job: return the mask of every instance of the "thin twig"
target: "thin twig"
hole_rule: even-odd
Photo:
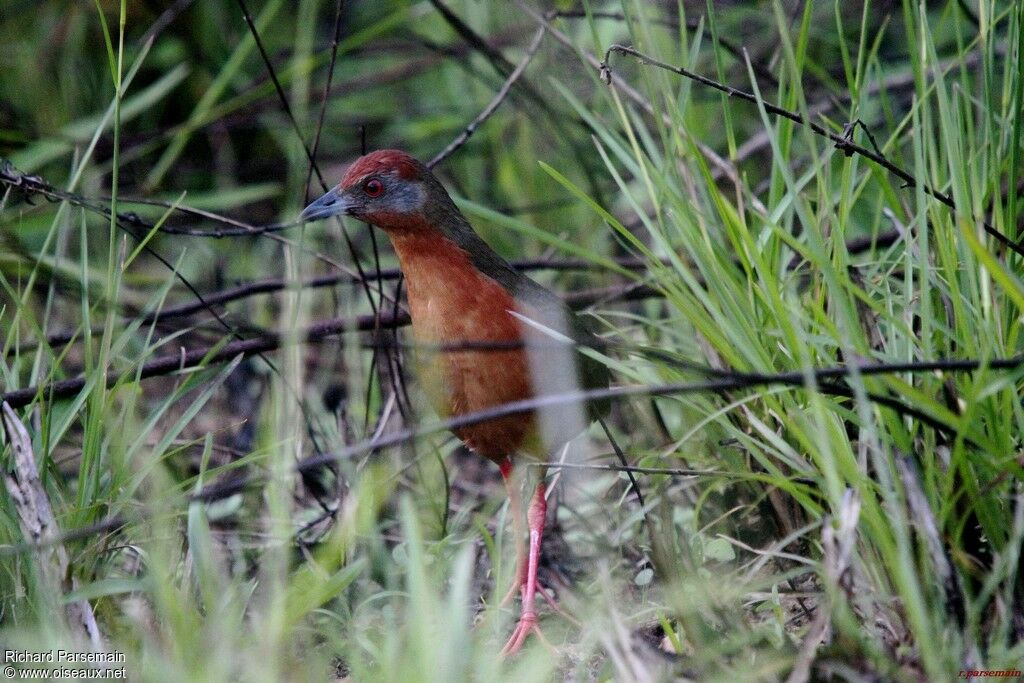
[[[515,69],[514,65],[495,48],[480,36],[448,7],[440,0],[429,0],[431,5],[435,8],[454,31],[474,49],[484,55],[496,70],[505,77]]]
[[[647,523],[647,518],[644,500],[639,484],[634,476],[634,472],[627,459],[623,451],[614,438],[606,422],[601,416],[597,420],[620,462],[621,467],[621,471],[626,472],[630,484],[641,510],[645,524]]]
[[[298,139],[316,176],[324,193],[329,189],[317,165],[312,151],[303,138],[301,130],[292,112],[287,98],[280,83],[251,15],[248,10],[244,0],[237,0],[247,25],[254,39],[279,98],[282,108],[294,127]],[[353,262],[362,280],[362,287],[372,311],[376,314],[378,309],[362,266],[360,255],[344,226],[343,222],[339,220],[341,227],[341,232]],[[375,271],[379,272],[381,267],[377,247],[376,234],[371,228],[370,235],[373,250]]]
[[[792,371],[775,374],[755,373],[736,373],[732,376],[707,381],[650,385],[631,385],[588,390],[579,390],[521,400],[407,429],[356,444],[336,452],[308,457],[296,465],[297,473],[314,470],[327,464],[400,444],[437,431],[449,431],[495,419],[528,413],[560,405],[641,396],[675,396],[704,393],[720,393],[773,385],[779,385],[819,390],[825,393],[836,387],[825,380],[841,380],[855,373],[862,376],[907,373],[950,372],[972,372],[981,369],[1018,369],[1024,366],[1024,355],[985,361],[959,359],[837,366],[806,371]],[[232,481],[212,485],[194,494],[194,500],[216,500],[241,491],[254,483],[249,477],[241,477]],[[809,379],[817,384],[808,386]],[[948,431],[956,433],[954,429],[947,427]]]
[[[336,65],[338,46],[341,34],[341,23],[344,1],[337,0],[335,10],[334,31],[331,44],[331,52],[327,76],[323,91],[323,96],[315,129],[311,152],[311,162],[307,171],[307,176],[304,186],[304,193],[308,200],[309,188],[315,166],[312,162],[316,157],[318,151],[327,108]]]
[[[225,362],[238,354],[257,355],[280,348],[285,339],[277,331],[265,331],[258,336],[233,341],[223,345],[203,346],[156,359],[143,364],[140,371],[142,379],[194,368],[205,359],[205,363]],[[295,335],[295,339],[307,343],[314,343],[348,332],[398,328],[410,324],[409,314],[397,310],[392,313],[362,315],[351,318],[336,318],[318,322]],[[0,398],[17,408],[26,405],[37,397],[62,398],[74,395],[85,386],[85,377],[78,377],[0,394]],[[575,308],[589,305],[595,300],[608,298],[608,289],[603,288],[573,293],[564,298],[568,306]],[[521,347],[492,342],[483,343],[465,342],[455,346],[468,350],[507,350]],[[117,382],[121,373],[111,372],[108,376],[108,384]],[[622,290],[630,299],[635,298],[643,293],[633,290]],[[385,345],[378,342],[374,345],[378,347]],[[402,346],[395,342],[393,346]]]
[[[573,10],[566,11],[552,11],[549,16],[559,18],[572,19],[589,18],[622,21],[626,21],[626,14],[618,12]],[[717,42],[741,64],[744,60],[744,48],[737,45],[725,38],[717,35]],[[780,84],[777,77],[766,67],[762,63],[757,63],[752,66],[756,74],[776,87]],[[678,29],[682,26],[678,20],[670,17],[658,17],[654,21],[662,26]],[[702,20],[687,18],[685,28],[692,32],[696,32],[702,25]]]
[[[448,157],[468,140],[479,126],[492,115],[507,97],[512,87],[524,72],[539,48],[545,32],[543,25],[537,31],[527,50],[525,57],[516,68],[512,71],[494,97],[478,116],[474,118],[458,136],[426,164],[427,168],[432,168]]]
[[[906,187],[920,187],[923,191],[954,211],[959,210],[952,196],[917,180],[915,176],[893,163],[880,154],[853,142],[851,138],[831,131],[799,114],[767,102],[751,93],[735,88],[683,68],[663,62],[627,46],[615,44],[608,48],[601,66],[601,77],[607,83],[611,83],[610,57],[616,52],[631,56],[643,63],[675,73],[736,98],[763,106],[765,111],[807,127],[813,132],[831,141],[836,149],[849,156],[857,154],[877,164],[904,182]],[[984,219],[979,219],[984,229],[1001,244],[1024,257],[1024,248],[1011,240]]]
[[[517,6],[547,30],[550,35],[569,49],[580,54],[587,63],[600,70],[602,63],[595,55],[580,49],[572,39],[552,25],[549,19],[550,14],[543,15],[522,0],[515,0]],[[742,185],[735,165],[723,158],[699,139],[691,138],[695,145],[714,167],[722,172],[737,187]],[[639,91],[627,84],[620,82],[618,85],[620,90],[639,107],[652,116],[658,115],[655,108]],[[756,209],[764,213],[768,213],[756,196],[751,200]],[[676,126],[667,113],[662,113],[661,118],[667,126]]]
[[[118,197],[118,203],[147,205],[171,209],[176,212],[214,221],[230,227],[203,231],[166,225],[159,226],[162,233],[202,237],[228,237],[257,236],[286,229],[301,224],[296,221],[255,226],[215,213],[163,201],[138,198]],[[111,210],[101,199],[90,199],[78,194],[61,190],[36,175],[25,174],[12,165],[8,159],[0,157],[0,184],[26,196],[40,196],[51,202],[66,202],[70,205],[85,209],[107,219],[111,218]],[[151,231],[157,223],[143,218],[134,212],[117,212],[116,217],[120,227],[127,232],[132,227]]]
[[[315,156],[303,137],[301,129],[291,109],[290,104],[276,73],[262,40],[244,0],[237,0],[248,28],[254,40],[279,99],[282,109],[289,120],[304,151],[311,168],[316,175],[324,191],[328,191],[328,187],[315,161]]]
[[[711,392],[717,393],[776,384],[807,388],[808,372],[787,372],[773,375],[754,373],[738,373],[730,378],[722,378],[707,382],[670,384],[653,386],[628,386],[552,395],[506,404],[412,429],[407,429],[385,436],[379,431],[370,439],[335,453],[316,455],[296,464],[296,472],[312,471],[339,460],[403,443],[429,433],[456,428],[565,403],[643,395],[664,396]],[[888,364],[866,364],[856,368],[857,373],[864,376],[894,373],[969,372],[983,368],[994,369],[1016,369],[1024,366],[1024,355],[984,362],[971,360],[943,360]],[[555,463],[541,463],[542,466],[576,467],[675,476],[731,476],[728,472],[667,468],[651,468]],[[213,501],[240,492],[257,483],[255,479],[242,474],[229,480],[209,485],[192,496],[190,500]],[[96,533],[114,530],[128,523],[126,518],[117,516],[85,528],[70,530],[60,538],[41,543],[40,547],[67,539],[80,539]],[[809,375],[819,382],[818,389],[828,391],[829,385],[821,380],[846,378],[855,368],[841,366],[814,370]],[[0,555],[17,553],[35,549],[37,544],[24,544],[0,548]],[[184,356],[175,356],[175,369]],[[367,317],[364,322],[369,326],[374,322]],[[191,359],[185,354],[185,365]]]

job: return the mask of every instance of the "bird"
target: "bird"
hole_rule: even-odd
[[[308,205],[300,214],[300,221],[314,221],[333,216],[348,216],[381,229],[389,237],[405,280],[414,343],[413,367],[431,405],[441,418],[456,417],[543,395],[608,387],[608,367],[582,348],[603,349],[602,340],[555,293],[516,270],[481,238],[428,167],[404,151],[385,148],[362,156],[349,165],[340,183]],[[543,461],[585,428],[585,421],[548,410],[520,412],[452,429],[471,451],[496,463],[506,486],[516,539],[515,581],[502,603],[521,593],[520,619],[501,652],[505,657],[518,651],[531,633],[544,640],[538,622],[535,597],[538,591],[554,605],[553,599],[536,582],[547,511],[545,473],[543,467],[527,513],[528,550],[523,538],[521,497],[513,466],[521,458]],[[594,417],[607,407],[590,403],[588,407]]]

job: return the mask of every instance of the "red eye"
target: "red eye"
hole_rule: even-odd
[[[376,198],[383,194],[384,190],[384,184],[378,179],[374,178],[365,182],[363,188],[366,195],[372,198]]]

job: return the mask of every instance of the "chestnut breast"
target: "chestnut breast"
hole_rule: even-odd
[[[521,323],[509,311],[525,312],[521,304],[497,282],[473,267],[468,254],[449,239],[432,229],[389,234],[405,275],[413,332],[418,348],[414,355],[419,378],[435,410],[443,417],[456,416],[530,398],[532,394],[528,356],[524,349],[435,350],[437,345],[518,343],[522,338]],[[537,451],[539,444],[534,416],[530,413],[500,418],[456,429],[455,433],[475,452],[497,461],[520,451]]]

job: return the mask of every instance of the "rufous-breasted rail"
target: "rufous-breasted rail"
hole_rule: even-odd
[[[413,366],[432,405],[441,417],[455,417],[546,394],[573,391],[576,376],[585,389],[608,386],[607,367],[577,350],[600,343],[553,292],[518,272],[479,237],[438,180],[425,165],[399,150],[382,150],[365,155],[350,165],[340,184],[306,207],[300,216],[305,221],[345,214],[380,228],[389,236],[404,275],[416,349]],[[528,513],[529,551],[523,549],[520,495],[512,478],[513,458],[524,456],[543,460],[575,434],[551,428],[550,416],[528,411],[461,427],[453,431],[471,450],[497,463],[506,484],[516,532],[517,578],[505,601],[521,590],[521,618],[502,652],[508,655],[518,650],[531,631],[540,634],[535,607],[538,564],[546,514],[546,500],[543,474],[532,499]],[[553,339],[561,340],[562,355],[555,354],[554,348]]]

